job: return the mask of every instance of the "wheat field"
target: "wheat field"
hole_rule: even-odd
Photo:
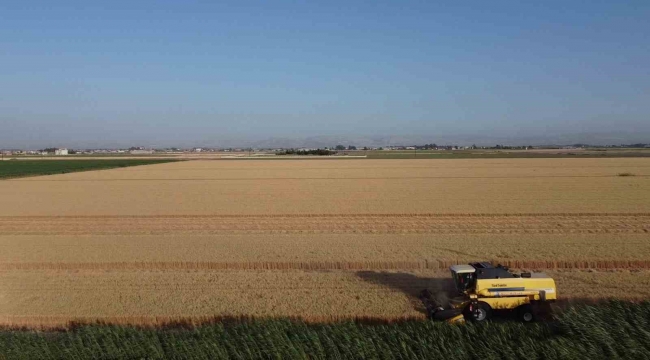
[[[447,272],[426,270],[416,271],[346,271],[190,270],[95,270],[73,271],[50,270],[6,271],[0,272],[3,295],[0,299],[0,323],[40,327],[63,326],[71,321],[82,322],[98,321],[126,324],[161,324],[175,320],[253,317],[265,318],[292,317],[316,322],[349,319],[374,319],[387,321],[425,318],[425,309],[416,296],[424,288],[431,289],[443,302],[452,286]],[[635,300],[646,299],[650,293],[650,271],[608,270],[589,271],[571,270],[555,270],[547,272],[556,279],[560,296],[565,301],[582,301],[605,297]]]
[[[648,178],[650,174],[650,164],[646,158],[619,159],[533,159],[463,160],[310,160],[190,161],[149,166],[29,178],[3,181],[0,192],[4,204],[0,209],[0,216],[44,216],[187,215],[354,214],[459,214],[648,213]],[[620,173],[632,173],[636,176],[620,177]]]
[[[425,316],[415,294],[425,287],[443,291],[449,287],[446,268],[451,264],[488,259],[515,267],[548,271],[557,279],[561,298],[578,300],[595,296],[590,289],[597,283],[603,297],[645,297],[640,289],[650,287],[650,242],[650,158],[590,159],[346,160],[196,160],[146,166],[0,181],[0,324],[35,326],[60,325],[75,320],[154,324],[175,319],[206,319],[233,316],[300,317],[314,322],[354,318],[399,319]]]

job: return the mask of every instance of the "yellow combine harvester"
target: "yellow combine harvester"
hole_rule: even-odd
[[[450,266],[452,278],[459,296],[451,300],[447,310],[432,301],[431,293],[425,290],[421,297],[426,306],[431,318],[453,323],[468,320],[478,322],[490,319],[495,311],[503,310],[514,311],[516,316],[524,322],[530,322],[540,315],[548,311],[550,302],[557,300],[557,292],[554,280],[543,273],[523,273],[517,274],[510,272],[508,268],[499,265],[495,267],[492,264],[484,262]]]

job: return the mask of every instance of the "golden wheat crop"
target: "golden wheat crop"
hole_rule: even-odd
[[[275,263],[298,264],[325,262],[333,262],[345,264],[398,263],[411,262],[410,268],[435,267],[437,261],[452,261],[465,262],[481,259],[497,259],[501,261],[650,261],[650,242],[645,234],[633,234],[521,235],[461,234],[443,235],[421,234],[381,234],[377,235],[359,234],[256,234],[183,236],[177,235],[26,235],[16,236],[0,235],[0,269],[16,264],[135,263],[201,263],[218,268],[218,264],[253,264]],[[300,265],[286,265],[285,268],[300,268]],[[401,268],[396,266],[386,265],[378,268]],[[348,266],[357,269],[363,265]]]
[[[158,323],[175,320],[200,321],[232,316],[300,317],[311,321],[362,318],[386,320],[423,317],[422,307],[414,295],[425,287],[443,292],[449,284],[446,268],[451,264],[490,259],[513,267],[548,270],[557,280],[561,297],[579,299],[593,296],[592,286],[598,286],[598,296],[637,297],[650,287],[650,270],[650,159],[616,159],[381,160],[237,161],[196,161],[2,181],[0,185],[0,324],[63,324],[68,321],[101,319],[118,323]],[[634,177],[616,176],[623,172],[635,173]]]
[[[4,294],[0,299],[0,325],[64,325],[70,321],[103,321],[123,323],[147,324],[176,320],[199,321],[222,317],[294,317],[314,321],[327,321],[358,318],[391,320],[410,318],[425,318],[424,308],[416,295],[424,288],[431,289],[441,301],[450,295],[449,273],[440,271],[341,271],[319,272],[291,271],[165,271],[91,270],[77,271],[53,270],[8,271],[0,271],[0,286]],[[591,298],[613,297],[636,299],[650,295],[650,271],[568,271],[550,271],[558,284],[558,290],[564,300],[581,301]],[[594,286],[600,289],[596,294],[593,290]]]
[[[650,159],[500,159],[496,160],[374,160],[286,161],[191,161],[134,168],[17,179],[0,183],[0,216],[121,215],[213,215],[236,214],[244,215],[293,214],[347,214],[488,213],[635,213],[648,212],[648,176],[650,172]],[[640,175],[633,177],[617,177],[618,172],[633,172]]]

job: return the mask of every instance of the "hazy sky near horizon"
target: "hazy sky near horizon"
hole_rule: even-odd
[[[219,145],[220,139],[255,139],[339,135],[399,135],[540,137],[564,134],[623,132],[650,137],[650,1],[350,1],[121,1],[0,1],[0,148],[57,146],[188,145],[195,143]]]

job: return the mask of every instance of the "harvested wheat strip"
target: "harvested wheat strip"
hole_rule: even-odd
[[[153,219],[157,218],[168,219],[180,218],[199,219],[207,219],[212,218],[216,219],[263,218],[354,218],[376,217],[397,218],[403,217],[438,218],[451,218],[455,217],[470,218],[488,218],[511,217],[631,217],[650,217],[650,212],[640,213],[610,213],[604,212],[602,213],[366,213],[344,214],[327,213],[301,214],[228,214],[202,215],[93,215],[66,215],[44,216],[0,216],[0,221],[4,219],[23,219],[28,221],[32,220],[49,219]]]
[[[606,233],[617,234],[650,232],[650,216],[622,216],[508,216],[484,218],[478,217],[425,217],[419,216],[407,217],[403,216],[329,217],[277,217],[273,218],[261,217],[251,217],[244,219],[227,217],[191,218],[177,217],[115,218],[111,217],[103,218],[70,217],[54,218],[0,218],[0,235],[167,235],[174,234],[203,235],[236,234],[320,234],[324,233],[343,234],[491,234],[589,234]]]
[[[127,232],[111,231],[96,232],[82,231],[67,231],[52,233],[53,232],[31,231],[0,231],[1,235],[30,235],[41,236],[64,235],[86,236],[91,235],[163,235],[178,234],[201,235],[255,235],[259,234],[270,235],[284,235],[301,234],[305,235],[318,234],[372,234],[376,235],[387,234],[422,234],[443,235],[484,234],[502,234],[506,235],[519,234],[543,234],[554,235],[577,234],[638,234],[649,233],[650,230],[645,228],[629,229],[497,229],[473,229],[394,229],[390,230],[376,229],[368,230],[364,229],[342,230],[335,229],[333,230],[322,229],[314,230],[251,230],[189,231],[134,231]]]
[[[396,270],[400,269],[409,270],[426,269],[430,266],[428,262],[396,261],[350,262],[322,261],[320,262],[101,262],[67,263],[0,263],[0,270],[122,270],[229,270]],[[436,261],[432,268],[439,269]]]
[[[347,262],[330,261],[310,262],[113,262],[53,263],[44,262],[38,263],[0,263],[0,270],[308,270],[417,270],[430,269],[435,270],[446,269],[453,265],[468,263],[472,261],[446,260],[423,261],[369,261]],[[650,260],[583,260],[561,261],[511,260],[495,259],[492,263],[519,269],[650,269]]]

